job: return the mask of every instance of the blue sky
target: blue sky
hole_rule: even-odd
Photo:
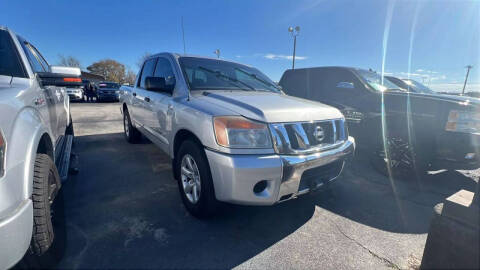
[[[79,59],[83,67],[103,58],[115,59],[136,71],[138,58],[146,52],[160,52],[164,51],[183,52],[181,25],[181,15],[184,20],[187,53],[212,56],[215,49],[220,48],[222,57],[255,66],[275,80],[279,80],[284,70],[291,67],[293,40],[286,29],[290,26],[300,25],[301,29],[297,42],[298,67],[306,67],[332,65],[343,65],[382,70],[382,47],[388,7],[393,4],[393,10],[385,61],[385,71],[403,77],[408,70],[408,59],[413,20],[417,18],[412,47],[411,73],[426,77],[428,83],[463,83],[467,63],[474,65],[469,82],[480,83],[480,1],[446,0],[390,1],[384,0],[364,1],[346,0],[256,1],[252,0],[234,1],[156,1],[150,0],[126,1],[36,1],[0,0],[0,25],[5,25],[32,42],[44,55],[51,64],[58,62],[58,54],[71,55]]]

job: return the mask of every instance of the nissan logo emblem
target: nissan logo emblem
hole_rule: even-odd
[[[322,142],[324,140],[325,134],[323,128],[320,126],[316,126],[313,133],[314,138],[318,141],[316,142]]]

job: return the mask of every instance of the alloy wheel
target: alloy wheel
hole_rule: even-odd
[[[188,154],[183,156],[181,164],[181,179],[184,192],[187,198],[192,204],[196,204],[199,201],[201,192],[201,184],[200,173],[196,163],[192,156]]]

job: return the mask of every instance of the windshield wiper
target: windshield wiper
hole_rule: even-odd
[[[236,68],[234,69],[243,73],[260,82],[264,84],[265,85],[273,87],[276,89],[279,89],[275,85],[269,82],[259,78],[256,74],[250,73],[238,68]],[[267,91],[269,91],[268,89]]]
[[[251,90],[255,90],[255,88],[251,86],[250,85],[236,79],[221,73],[222,72],[212,70],[201,66],[198,66],[198,69],[201,69],[210,73],[214,74],[215,76],[227,79],[229,82],[238,83],[239,83],[245,86]],[[243,88],[239,88],[241,90],[250,91],[247,89]],[[238,87],[238,84],[234,86],[236,86]]]

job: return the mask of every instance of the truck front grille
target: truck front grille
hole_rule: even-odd
[[[271,124],[270,127],[272,134],[274,146],[277,153],[282,154],[288,154],[292,155],[313,153],[336,147],[345,141],[347,137],[344,119],[334,119],[336,120],[331,120],[307,122],[285,123],[279,123]]]

